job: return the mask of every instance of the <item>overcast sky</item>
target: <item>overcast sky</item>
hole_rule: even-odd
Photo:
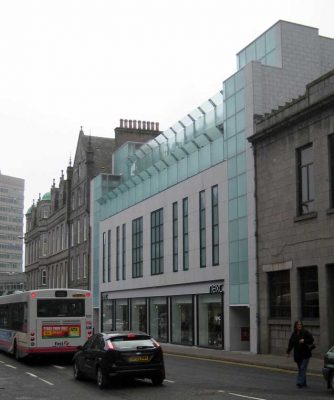
[[[58,186],[61,170],[66,170],[70,157],[74,158],[78,135],[81,124],[85,133],[95,136],[114,136],[114,128],[118,126],[120,118],[160,122],[160,129],[165,130],[221,89],[223,81],[236,71],[236,53],[280,19],[316,27],[322,36],[334,37],[334,0],[282,0],[277,2],[254,0],[89,0],[1,0],[0,6],[0,169],[3,174],[25,179],[25,211],[39,195],[48,192],[54,178]]]

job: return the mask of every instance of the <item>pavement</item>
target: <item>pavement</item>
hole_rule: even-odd
[[[297,371],[296,364],[293,359],[293,353],[288,357],[285,355],[261,354],[257,354],[241,351],[228,351],[215,349],[203,348],[191,346],[175,345],[167,343],[160,343],[164,353],[165,354],[190,357],[192,358],[205,359],[230,363],[238,363],[244,365],[263,367],[291,371]],[[323,357],[313,356],[310,360],[308,368],[308,373],[322,376]]]

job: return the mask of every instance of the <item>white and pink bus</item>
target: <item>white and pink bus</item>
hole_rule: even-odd
[[[92,300],[90,291],[75,289],[41,289],[0,296],[0,349],[14,355],[18,359],[31,355],[60,354],[68,354],[77,352],[78,346],[82,345],[92,334]]]

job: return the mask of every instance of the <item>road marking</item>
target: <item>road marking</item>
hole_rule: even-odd
[[[175,381],[165,379],[164,382],[173,383],[175,383]]]
[[[12,365],[8,364],[6,364],[4,365],[10,368],[15,369],[16,369],[16,367]]]
[[[49,385],[52,385],[53,387],[54,384],[41,378],[37,378],[40,380],[44,382]]]
[[[37,376],[32,373],[28,372],[25,373],[32,377],[37,378]]]
[[[230,392],[231,393],[227,393],[234,396],[250,399],[255,400],[267,400],[263,398],[261,398],[253,397],[239,394]]]
[[[24,372],[28,375],[34,378],[36,378],[49,385],[52,385],[53,387],[54,384],[48,381],[41,378],[34,374],[29,372]]]
[[[65,369],[65,367],[60,366],[56,365],[52,365],[52,367],[59,369]]]

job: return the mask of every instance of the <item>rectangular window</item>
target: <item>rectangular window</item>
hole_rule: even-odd
[[[116,231],[116,279],[117,281],[120,280],[120,231],[119,226],[117,226]]]
[[[311,319],[319,318],[319,300],[318,277],[317,266],[299,268],[300,279],[301,295],[301,303],[302,319],[312,318]]]
[[[312,145],[308,145],[297,150],[297,158],[298,194],[298,215],[302,215],[307,214],[314,211],[314,172],[313,153],[313,149]]]
[[[42,286],[46,286],[47,282],[47,278],[46,269],[43,269],[41,275],[41,282]]]
[[[122,279],[125,280],[126,278],[126,224],[123,224],[122,227]]]
[[[86,241],[87,239],[87,217],[85,214],[83,221],[83,240]]]
[[[77,242],[79,245],[80,241],[81,229],[81,224],[80,219],[78,219],[77,224]]]
[[[290,283],[290,270],[284,270],[282,271],[268,272],[268,280],[269,288],[268,286],[269,296],[269,310],[270,318],[290,318],[291,314],[291,306]]]
[[[173,220],[172,225],[173,233],[172,231],[173,241],[173,271],[176,272],[178,271],[178,203],[174,201],[173,206]]]
[[[83,256],[83,278],[87,278],[87,253],[84,253]]]
[[[71,245],[73,248],[74,244],[74,224],[72,221],[71,226]]]
[[[330,134],[328,138],[329,158],[329,175],[330,183],[329,187],[330,193],[330,200],[329,198],[330,204],[330,208],[334,208],[334,134]]]
[[[204,190],[199,193],[199,232],[200,254],[200,266],[201,268],[206,266],[206,218],[205,197],[205,192]]]
[[[102,241],[103,239],[102,248],[102,281],[103,283],[106,282],[106,234],[104,231],[103,234]]]
[[[218,192],[218,185],[216,185],[211,188],[211,197],[212,219],[212,265],[218,265],[219,263],[219,225]]]
[[[111,282],[111,230],[108,230],[108,236],[107,257],[107,270],[108,282]]]
[[[182,201],[182,218],[183,238],[183,270],[188,270],[189,268],[189,241],[188,220],[188,198],[184,198]]]
[[[75,280],[74,279],[74,260],[72,256],[71,258],[71,281]]]
[[[151,213],[151,275],[161,274],[164,270],[164,250],[163,245],[164,247],[163,226],[163,210],[162,208],[158,210]]]
[[[132,278],[143,277],[143,216],[132,221]]]
[[[79,280],[81,276],[80,271],[80,256],[79,254],[76,258],[77,274],[77,280]]]

